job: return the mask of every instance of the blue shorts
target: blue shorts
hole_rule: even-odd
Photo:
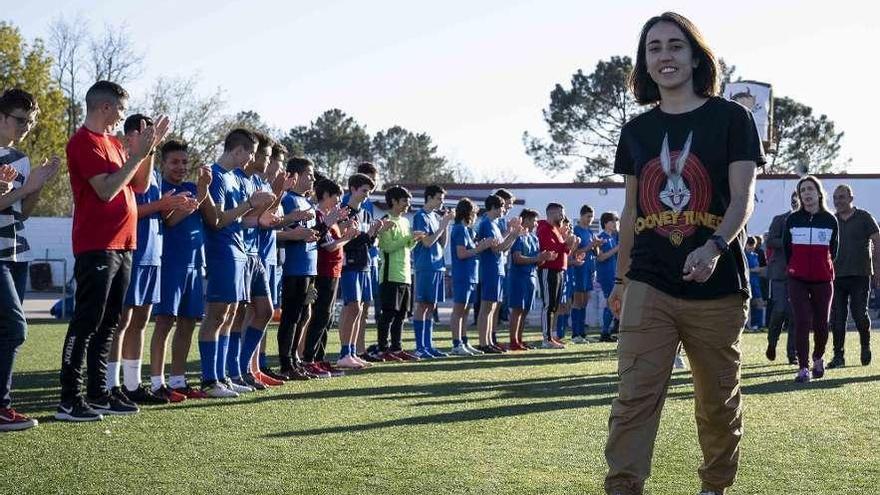
[[[343,270],[341,275],[340,282],[343,303],[348,304],[354,302],[370,303],[373,299],[371,275],[369,271],[354,271],[356,270],[347,271]]]
[[[165,315],[186,318],[201,319],[204,315],[204,287],[201,269],[189,266],[171,266],[163,265],[161,271],[161,294],[160,301],[153,310],[154,315]]]
[[[245,272],[245,284],[248,296],[246,300],[249,301],[259,297],[264,297],[268,298],[270,295],[269,281],[268,274],[263,263],[257,255],[249,255],[246,263]]]
[[[246,283],[245,270],[247,264],[246,260],[227,258],[209,258],[207,270],[207,287],[206,298],[208,303],[236,303],[240,301],[247,301],[249,297]]]
[[[529,313],[533,307],[537,284],[537,277],[535,276],[510,278],[510,284],[508,292],[508,305],[510,309],[519,309]]]
[[[453,296],[453,302],[456,304],[463,304],[468,305],[476,303],[477,285],[475,282],[465,281],[459,281],[453,280],[452,288]]]
[[[577,286],[577,282],[579,278],[582,279],[582,275],[571,271],[566,271],[564,275],[564,297],[566,301],[572,300]]]
[[[159,266],[149,265],[133,266],[130,281],[125,297],[124,302],[124,306],[141,306],[158,303],[160,299],[160,270]]]
[[[572,278],[573,290],[572,292],[587,292],[592,290],[592,280],[589,274],[589,270],[584,266],[574,268],[568,272],[569,276]]]
[[[414,298],[415,302],[420,302],[432,304],[445,301],[445,272],[439,271],[426,271],[423,270],[415,272],[415,285],[414,283],[415,294]]]
[[[278,307],[281,278],[280,271],[278,265],[264,264],[264,268],[268,278],[270,297],[273,307]]]
[[[490,273],[485,276],[481,272],[480,285],[480,295],[481,301],[497,302],[502,301],[503,291],[503,277],[496,273],[494,276]]]

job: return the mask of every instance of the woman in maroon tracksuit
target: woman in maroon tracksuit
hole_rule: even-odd
[[[805,176],[798,183],[796,189],[802,206],[788,217],[783,239],[788,262],[788,289],[795,329],[797,355],[799,367],[796,382],[802,383],[811,381],[811,374],[808,365],[809,339],[810,331],[814,331],[814,341],[812,378],[821,378],[824,374],[823,356],[828,338],[828,322],[833,291],[834,269],[833,261],[837,254],[838,242],[838,227],[836,217],[826,210],[825,193],[819,180],[812,176]]]

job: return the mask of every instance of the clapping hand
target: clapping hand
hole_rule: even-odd
[[[10,165],[2,165],[0,168],[0,196],[9,192],[13,189],[12,184],[18,174],[17,170]]]
[[[257,191],[249,197],[250,206],[255,209],[262,209],[267,207],[274,201],[275,197],[273,193],[266,191]]]
[[[421,241],[427,234],[426,232],[416,230],[418,231],[413,231],[411,232],[411,236],[414,241]]]
[[[171,191],[166,191],[159,200],[160,210],[167,211],[178,209],[184,209],[188,199],[191,199],[191,195],[189,191],[181,191],[174,193]]]
[[[275,213],[267,210],[262,213],[258,219],[258,223],[261,228],[267,229],[271,229],[276,227],[282,222],[282,218]]]
[[[558,253],[554,251],[541,251],[538,255],[538,264],[541,264],[545,262],[554,260],[558,258]]]
[[[145,121],[141,120],[140,128],[133,131],[128,135],[129,144],[132,156],[142,159],[146,157],[155,147],[160,142],[164,140],[169,130],[170,124],[168,117],[163,115],[159,117],[153,126],[147,126]]]

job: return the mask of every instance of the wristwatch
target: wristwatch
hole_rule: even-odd
[[[722,236],[715,234],[710,237],[710,239],[715,245],[718,250],[719,254],[723,253],[729,250],[729,245],[727,242]]]

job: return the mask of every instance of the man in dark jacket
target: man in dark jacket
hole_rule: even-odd
[[[787,262],[783,246],[783,235],[787,218],[791,213],[800,207],[797,192],[791,194],[791,211],[775,216],[771,223],[767,237],[766,244],[768,255],[768,263],[767,276],[770,282],[770,292],[771,310],[768,328],[768,346],[765,354],[770,361],[775,360],[776,354],[776,347],[783,327],[785,327],[788,334],[786,347],[789,364],[796,364],[794,327],[791,323],[791,309],[788,301],[787,290]]]

